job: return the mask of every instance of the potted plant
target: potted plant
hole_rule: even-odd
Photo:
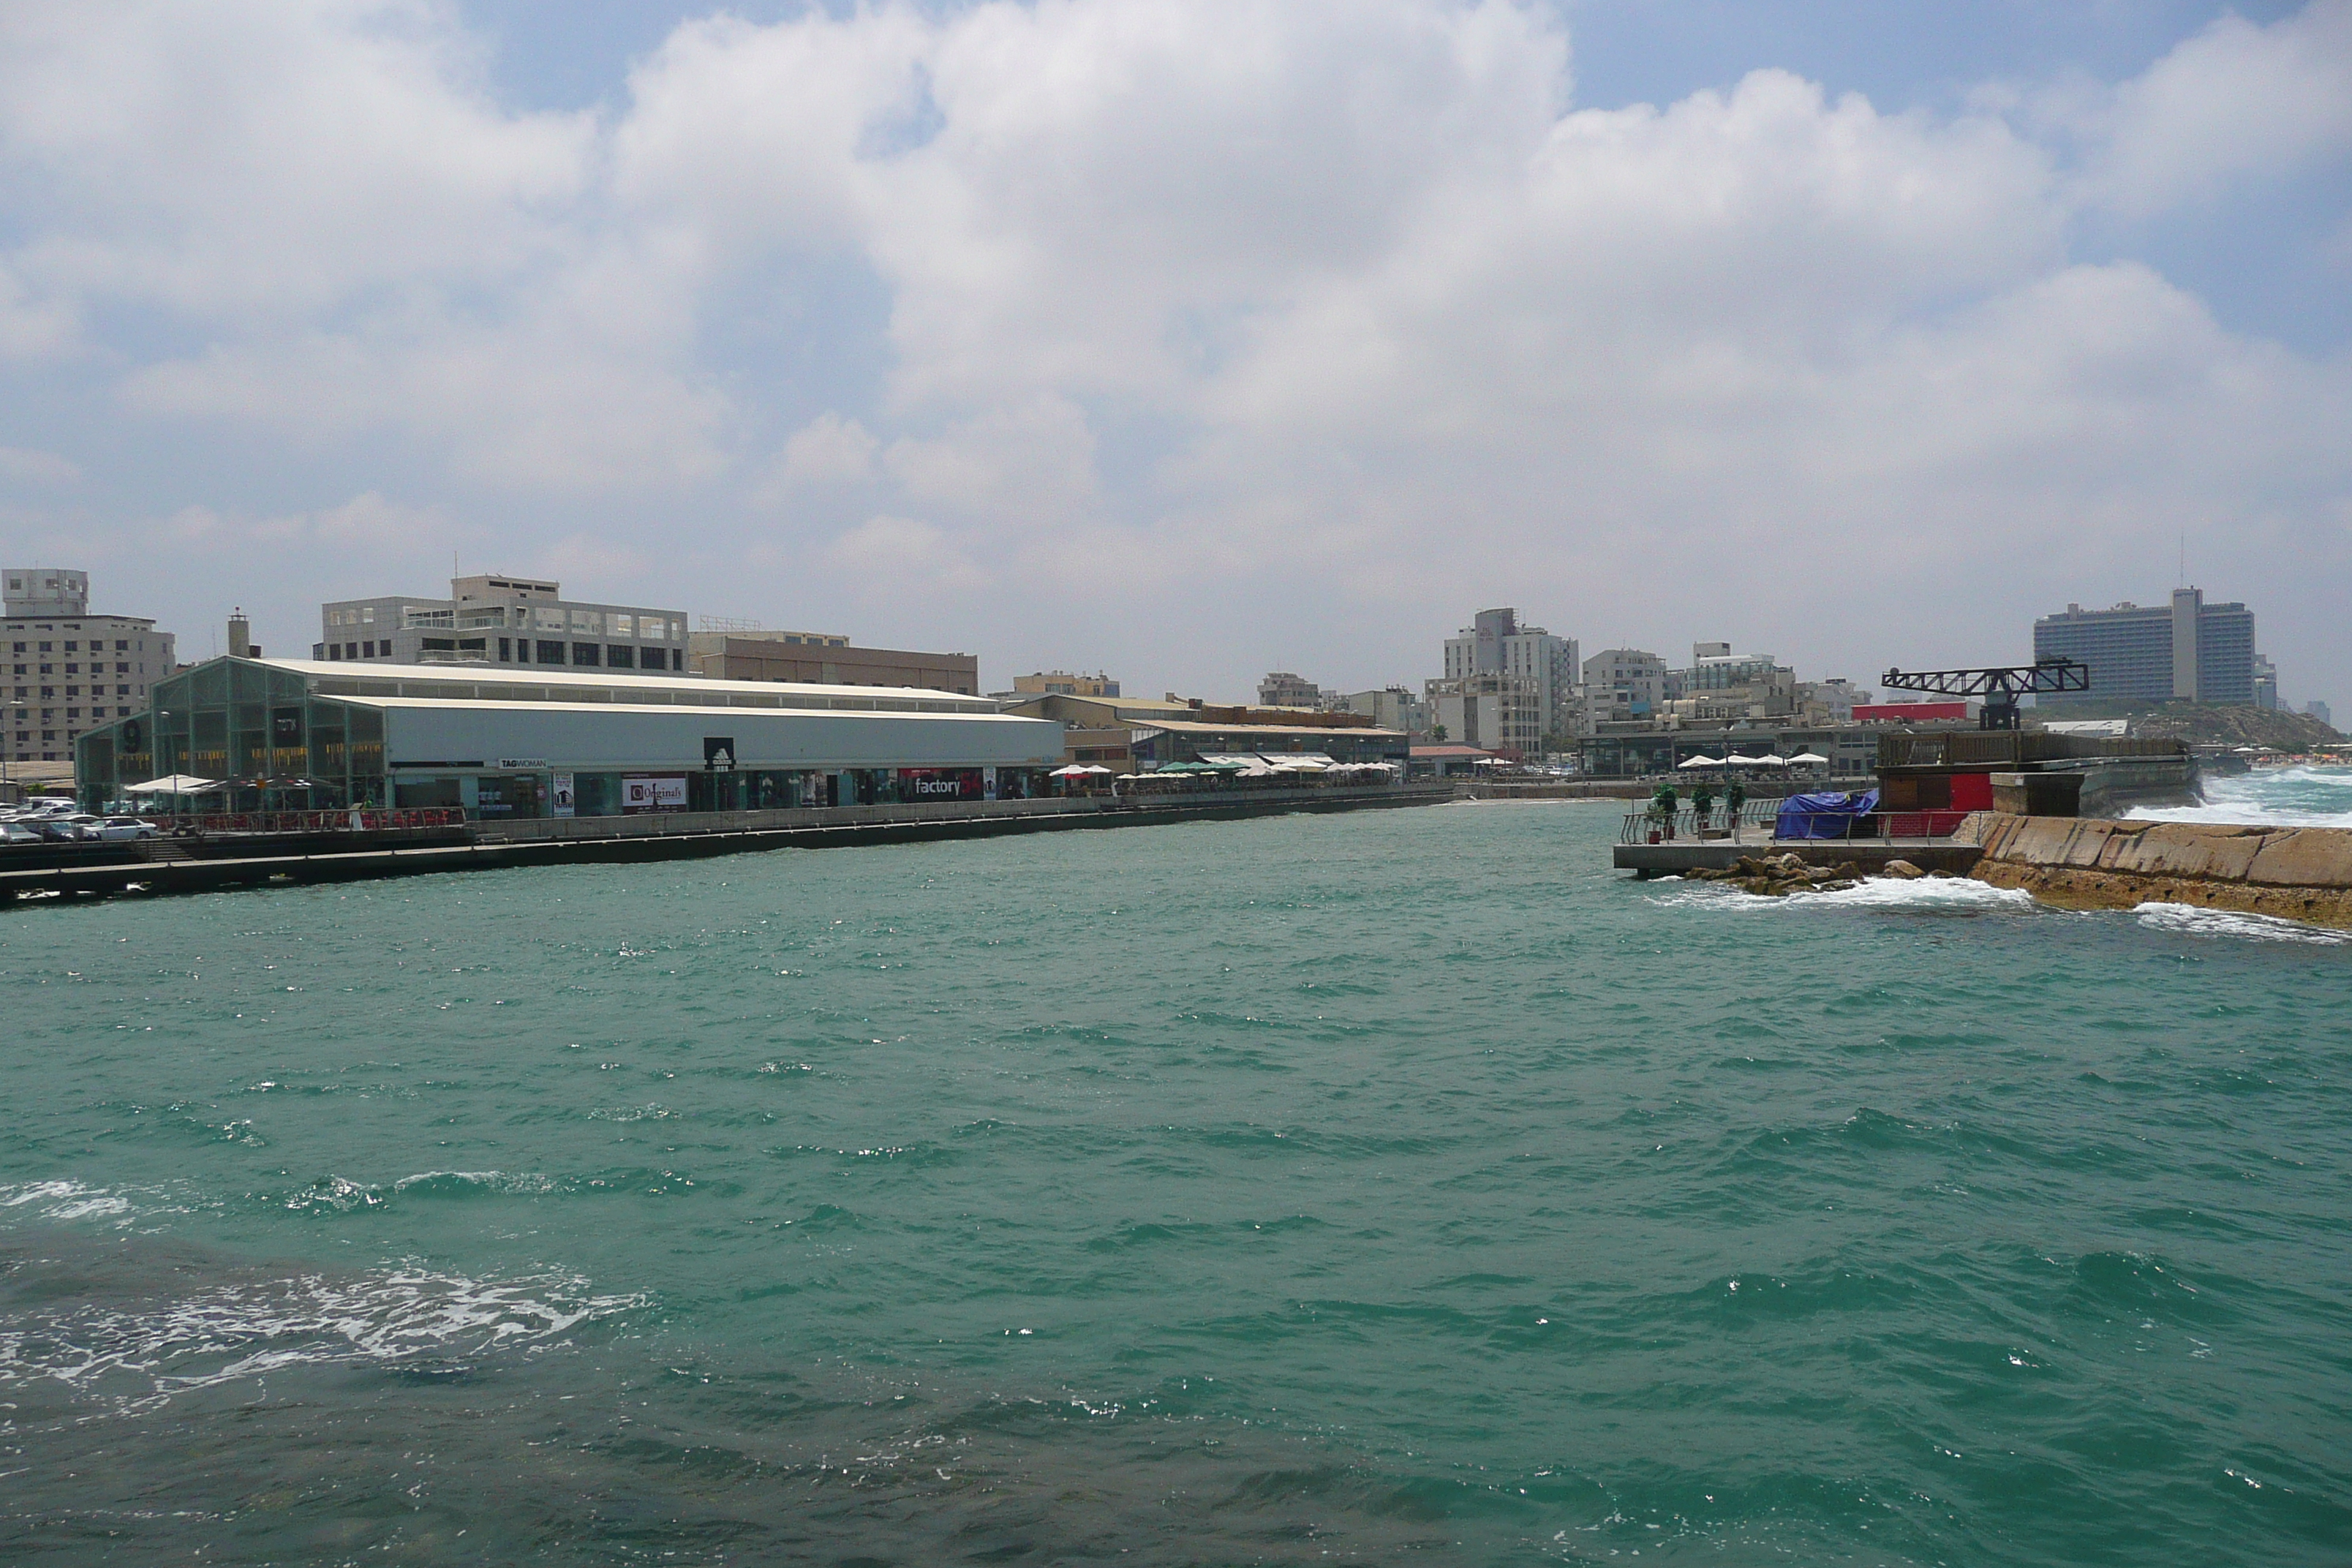
[[[1711,786],[1704,781],[1695,784],[1691,794],[1691,805],[1696,827],[1703,838],[1710,826],[1715,797]]]
[[[1647,814],[1654,826],[1653,842],[1672,838],[1679,801],[1677,792],[1670,782],[1660,785],[1652,798]]]

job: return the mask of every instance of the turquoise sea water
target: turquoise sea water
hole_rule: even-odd
[[[2326,932],[2179,909],[2070,914],[1970,883],[1932,880],[1781,901],[1611,873],[1612,806],[1472,805],[39,908],[0,913],[0,1557],[11,1562],[1124,1563],[2298,1563],[2352,1555],[2352,951]]]

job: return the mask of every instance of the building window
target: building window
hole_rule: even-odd
[[[593,667],[601,664],[601,645],[591,643],[573,643],[572,647],[572,662],[576,666]]]
[[[537,659],[538,663],[562,665],[566,661],[566,647],[562,641],[538,640],[537,645]]]
[[[635,668],[635,649],[627,645],[614,645],[609,649],[608,664],[613,668]]]
[[[501,637],[498,641],[498,656],[499,662],[512,662],[512,639]]]

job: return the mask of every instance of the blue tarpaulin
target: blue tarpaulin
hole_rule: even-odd
[[[1880,792],[1875,789],[1863,792],[1845,793],[1831,792],[1798,795],[1788,797],[1779,806],[1774,837],[1780,839],[1837,839],[1853,836],[1856,819],[1877,810]]]

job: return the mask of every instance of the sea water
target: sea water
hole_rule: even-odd
[[[2352,1555],[2352,952],[2334,932],[2179,909],[2068,913],[1967,881],[1931,880],[1775,900],[1609,870],[1616,806],[1484,805],[14,909],[0,921],[0,1560],[71,1563],[2299,1563]]]

